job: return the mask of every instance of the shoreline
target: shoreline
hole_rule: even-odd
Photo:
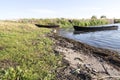
[[[120,79],[120,54],[119,56],[118,52],[106,49],[98,48],[92,46],[70,39],[57,35],[50,35],[51,39],[55,42],[54,48],[55,54],[60,55],[64,56],[63,57],[62,63],[62,67],[58,68],[56,72],[57,72],[57,77],[56,75],[57,80],[82,80],[94,80],[105,79],[107,80],[112,79],[112,80],[116,79]]]

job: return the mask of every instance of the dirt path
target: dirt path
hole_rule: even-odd
[[[99,49],[88,45],[65,38],[59,36],[55,36],[51,38],[55,41],[55,45],[56,44],[54,48],[55,52],[56,52],[61,55],[61,53],[64,57],[63,58],[63,62],[64,66],[59,68],[57,71],[57,80],[119,80],[120,78],[120,58],[118,54],[117,56],[117,52],[103,49]]]

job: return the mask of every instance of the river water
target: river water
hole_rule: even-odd
[[[77,34],[74,33],[74,29],[70,29],[64,30],[66,29],[61,29],[59,33],[61,36],[76,40],[81,42],[86,43],[88,44],[96,47],[110,49],[115,50],[119,52],[120,52],[120,24],[115,24],[114,25],[118,25],[119,26],[118,30],[114,30],[104,31],[90,32],[81,33]],[[112,24],[110,24],[112,25],[114,24]]]

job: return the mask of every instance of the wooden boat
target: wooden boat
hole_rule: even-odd
[[[88,32],[93,31],[97,31],[110,30],[117,30],[118,28],[119,27],[115,25],[111,25],[109,26],[104,26],[92,27],[88,27],[78,26],[74,26],[74,30],[77,31],[81,31]]]
[[[59,25],[46,25],[34,24],[37,26],[43,28],[41,27],[46,28],[59,28]]]

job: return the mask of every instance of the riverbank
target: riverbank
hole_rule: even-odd
[[[68,39],[54,34],[50,34],[51,29],[39,28],[32,24],[21,23],[11,22],[2,22],[1,20],[0,25],[0,39],[1,37],[0,44],[0,79],[11,80],[21,79],[22,80],[40,80],[78,80],[83,79],[83,80],[104,79],[107,77],[109,80],[109,77],[114,77],[116,78],[120,76],[120,58],[118,54],[117,56],[117,52],[107,50],[103,49],[99,49],[94,47],[89,46],[89,45],[74,41],[75,40]],[[50,35],[45,35],[48,34]]]
[[[63,55],[62,66],[63,67],[58,68],[56,72],[57,72],[57,80],[89,80],[98,80],[102,79],[106,80],[113,79],[111,80],[120,79],[120,57],[117,52],[106,49],[97,48],[92,46],[90,46],[86,44],[69,39],[56,35],[54,36],[50,36],[53,40],[55,43],[54,50],[57,56],[58,55]]]

